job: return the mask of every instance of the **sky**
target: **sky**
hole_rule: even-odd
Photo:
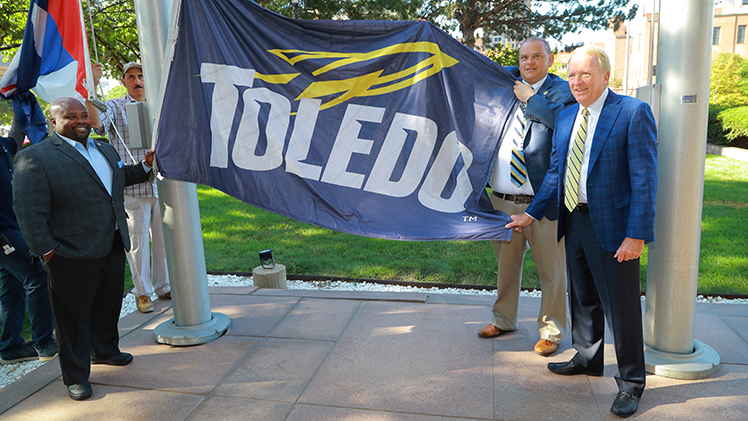
[[[604,30],[600,31],[594,31],[585,29],[575,34],[568,34],[563,37],[561,41],[562,45],[567,45],[590,42],[601,39],[601,38],[607,31]],[[630,0],[630,4],[639,4],[639,10],[637,13],[641,14],[643,10],[648,13],[652,8],[653,4],[653,0]],[[559,45],[552,45],[555,43],[551,42],[552,47]]]

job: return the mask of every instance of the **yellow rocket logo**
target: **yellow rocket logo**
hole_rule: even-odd
[[[412,53],[428,53],[428,57],[409,67],[391,74],[383,75],[384,70],[380,70],[347,79],[318,81],[312,83],[295,99],[336,96],[321,105],[320,110],[327,109],[357,97],[373,96],[394,92],[412,85],[458,63],[456,59],[442,52],[437,44],[429,42],[415,42],[395,44],[372,52],[358,53],[328,52],[272,49],[268,51],[292,65],[307,60],[324,60],[326,64],[312,73],[315,77],[345,66],[359,64],[374,59],[390,55]],[[269,83],[286,84],[299,74],[263,75],[256,72],[255,77]]]

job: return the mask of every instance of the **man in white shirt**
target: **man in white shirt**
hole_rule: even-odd
[[[555,75],[547,73],[555,58],[547,42],[539,37],[525,39],[520,48],[519,67],[507,67],[509,71],[522,78],[515,82],[514,92],[520,103],[512,117],[508,132],[501,141],[499,152],[489,183],[493,191],[491,198],[494,208],[510,215],[524,212],[542,184],[550,163],[553,132],[557,115],[564,109],[575,102],[567,83]],[[524,258],[529,244],[538,270],[542,293],[542,300],[537,322],[540,339],[534,347],[536,353],[546,356],[555,352],[566,331],[566,269],[563,243],[556,243],[557,217],[555,205],[539,223],[520,233],[515,233],[510,241],[492,241],[498,263],[498,297],[494,305],[492,322],[477,333],[482,337],[491,338],[517,329],[518,306]]]
[[[138,310],[144,314],[153,311],[154,307],[150,296],[156,294],[159,299],[171,299],[166,259],[166,255],[158,196],[154,183],[147,182],[125,187],[125,208],[129,216],[127,221],[132,246],[127,255],[133,282]],[[95,132],[100,135],[107,134],[109,141],[115,148],[123,161],[128,162],[144,159],[145,151],[141,149],[131,149],[130,137],[125,107],[128,103],[145,101],[145,96],[142,66],[138,63],[131,62],[124,65],[121,82],[129,91],[125,97],[112,99],[106,102],[107,111],[100,115],[96,108],[87,103],[87,109]],[[100,67],[99,63],[94,63],[98,74]]]

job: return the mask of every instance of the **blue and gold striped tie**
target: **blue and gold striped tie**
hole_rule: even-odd
[[[579,194],[579,180],[584,153],[589,111],[585,107],[582,112],[583,118],[579,128],[575,136],[573,145],[570,157],[568,161],[565,194],[565,205],[570,212],[574,210],[578,204]]]
[[[512,149],[512,153],[510,163],[510,178],[512,183],[519,188],[525,183],[527,176],[523,148],[526,121],[524,115],[525,106],[522,102],[515,115],[513,139],[514,144]]]

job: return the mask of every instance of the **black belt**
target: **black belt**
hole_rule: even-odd
[[[587,203],[578,203],[575,209],[583,213],[589,213],[589,207]]]
[[[535,196],[522,194],[516,195],[504,194],[493,191],[492,194],[497,197],[504,200],[512,201],[516,204],[530,204]]]

